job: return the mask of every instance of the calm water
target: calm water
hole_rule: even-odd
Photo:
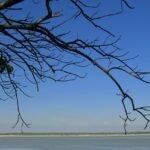
[[[122,137],[124,136],[121,136],[117,137],[72,137],[46,138],[0,138],[0,150],[150,150],[150,136],[130,136]]]

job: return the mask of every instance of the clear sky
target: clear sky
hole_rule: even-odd
[[[23,129],[27,132],[108,132],[123,131],[123,123],[119,116],[119,115],[123,115],[123,110],[120,98],[116,94],[118,90],[111,80],[98,70],[92,66],[90,66],[81,71],[88,74],[85,79],[77,79],[76,81],[64,83],[56,83],[49,81],[40,84],[40,91],[38,94],[31,84],[27,89],[34,98],[28,98],[20,94],[21,108],[22,114],[26,121],[32,124],[30,129]],[[114,17],[108,18],[102,22],[107,28],[118,36],[122,34],[122,37],[118,44],[119,46],[128,51],[129,50],[133,56],[139,53],[139,57],[133,61],[133,64],[138,64],[143,70],[150,69],[149,61],[150,55],[150,14],[149,12],[150,0],[131,0],[130,3],[136,8],[132,10],[125,8],[123,14]],[[133,97],[137,106],[150,104],[150,85],[146,85],[130,77],[128,77],[118,72],[118,78],[120,81]],[[16,104],[14,100],[10,100],[5,102],[0,102],[0,132],[13,132],[20,131],[19,125],[15,130],[11,128],[16,119]],[[136,131],[144,129],[145,122],[139,118],[136,122],[128,124],[128,130]],[[81,32],[82,36],[90,35],[91,39],[93,36],[91,29],[88,34],[88,26],[80,23],[80,27],[74,26],[72,28],[80,28],[80,32],[86,30],[87,32]],[[109,9],[114,9],[119,1],[120,0],[106,0],[105,2]],[[31,9],[29,4],[25,9]],[[133,116],[139,117],[133,113]],[[66,3],[66,9],[67,7],[67,1]]]

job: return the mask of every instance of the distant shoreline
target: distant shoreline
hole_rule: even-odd
[[[110,136],[150,136],[150,133],[126,133],[128,134],[120,133],[22,133],[24,134],[18,133],[6,133],[2,134],[1,132],[0,137],[1,138],[43,138],[58,137],[95,137]]]

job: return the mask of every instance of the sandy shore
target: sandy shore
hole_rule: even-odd
[[[49,137],[47,138],[54,137],[95,137],[110,136],[150,136],[150,133],[129,133],[125,135],[124,133],[95,133],[97,134],[91,133],[90,134],[88,133],[79,134],[81,133],[77,134],[74,134],[72,133],[70,134],[0,134],[0,138],[44,138]]]

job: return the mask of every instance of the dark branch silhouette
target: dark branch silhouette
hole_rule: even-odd
[[[86,66],[85,64],[91,64],[100,70],[114,82],[120,92],[119,96],[121,96],[125,117],[121,117],[124,121],[124,127],[125,133],[127,132],[126,127],[128,121],[134,121],[135,119],[130,119],[130,114],[127,109],[125,103],[126,100],[130,100],[133,111],[139,113],[145,120],[146,122],[145,129],[150,121],[148,117],[149,116],[150,106],[140,107],[136,107],[133,99],[126,91],[113,74],[114,71],[119,71],[140,81],[149,84],[150,81],[146,80],[144,76],[148,76],[150,72],[141,71],[136,67],[129,65],[129,61],[134,59],[137,57],[130,57],[127,51],[125,53],[116,45],[120,38],[118,38],[110,31],[101,25],[98,21],[99,20],[122,14],[124,8],[134,9],[127,0],[120,0],[120,7],[118,11],[102,15],[101,16],[98,10],[101,6],[99,2],[93,5],[81,0],[71,0],[66,2],[73,9],[70,9],[70,13],[65,19],[63,9],[55,12],[53,10],[52,4],[57,5],[61,1],[49,0],[39,0],[35,5],[33,0],[29,3],[34,6],[44,4],[44,8],[41,5],[41,9],[47,10],[43,12],[43,16],[35,15],[31,9],[24,7],[25,0],[4,0],[0,2],[0,57],[0,87],[6,97],[6,98],[1,97],[1,100],[6,100],[9,98],[15,98],[17,102],[17,109],[18,113],[17,120],[14,127],[21,121],[21,130],[24,126],[29,127],[29,124],[23,119],[19,104],[18,91],[28,96],[24,91],[25,84],[18,82],[19,75],[24,76],[27,81],[36,86],[37,90],[39,90],[39,83],[47,79],[60,82],[65,82],[74,80],[77,78],[84,78],[84,75],[81,75],[75,72],[71,68],[77,67],[81,68]],[[71,35],[72,31],[66,32],[62,29],[66,29],[65,26],[68,22],[77,22],[78,18],[82,19],[86,23],[92,24],[90,30],[95,28],[98,32],[102,32],[106,35],[104,38],[104,42],[94,39],[93,40],[80,38],[80,32],[78,37],[72,36],[72,38],[66,40],[66,37]],[[17,17],[16,13],[20,13],[21,17]],[[107,64],[103,67],[103,60]]]

